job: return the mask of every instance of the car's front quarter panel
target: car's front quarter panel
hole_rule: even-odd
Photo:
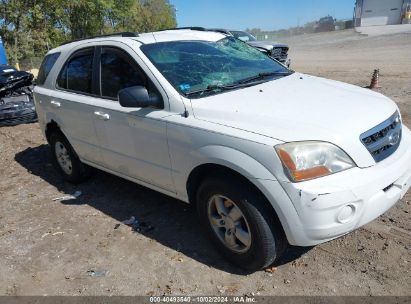
[[[179,115],[174,115],[166,118],[167,122],[167,134],[173,171],[177,192],[187,196],[186,189],[187,178],[194,168],[203,164],[216,164],[225,166],[237,172],[250,179],[265,179],[276,180],[272,172],[275,165],[275,150],[272,146],[281,142],[266,137],[235,129],[199,120],[191,116],[186,118]]]
[[[167,131],[173,178],[178,197],[182,200],[188,202],[187,181],[191,172],[196,168],[205,164],[215,164],[223,166],[235,171],[245,177],[252,183],[265,195],[277,214],[290,242],[294,242],[293,226],[298,220],[297,213],[287,194],[277,180],[273,173],[277,170],[282,171],[282,166],[276,154],[274,147],[279,141],[259,135],[198,120],[193,117],[185,118],[176,115],[167,117],[168,122]]]

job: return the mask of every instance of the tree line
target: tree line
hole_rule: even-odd
[[[24,59],[35,57],[41,57],[49,50],[66,41],[104,34],[123,31],[144,32],[176,27],[175,7],[167,0],[0,0],[0,34],[3,40],[10,63],[15,64]]]

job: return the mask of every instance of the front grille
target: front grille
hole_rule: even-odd
[[[284,47],[283,46],[281,55],[283,58],[287,58],[288,54],[288,48]]]
[[[272,57],[278,60],[281,59],[286,59],[288,55],[288,48],[286,47],[276,47],[272,49],[271,55]]]
[[[388,157],[395,152],[400,144],[401,140],[401,122],[400,117],[398,112],[395,112],[390,118],[373,128],[368,131],[361,134],[360,139],[365,146],[368,150],[376,162],[381,161]]]

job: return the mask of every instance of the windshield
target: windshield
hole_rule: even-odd
[[[256,41],[257,39],[255,37],[248,33],[243,31],[231,31],[231,34],[236,38],[241,40],[245,42],[252,41]]]
[[[177,41],[148,44],[141,46],[142,51],[170,83],[181,93],[186,95],[203,90],[210,89],[211,86],[227,86],[241,83],[248,79],[257,77],[258,75],[278,73],[278,75],[288,75],[291,71],[256,49],[232,37],[227,37],[216,42],[202,41]],[[260,83],[273,78],[270,78],[258,79]],[[213,90],[208,94],[219,93],[218,90]],[[205,94],[200,94],[196,97],[202,97]],[[256,81],[248,85],[258,82]]]

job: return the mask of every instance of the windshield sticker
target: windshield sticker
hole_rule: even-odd
[[[181,91],[185,92],[190,90],[191,87],[190,84],[182,84],[179,86]]]

